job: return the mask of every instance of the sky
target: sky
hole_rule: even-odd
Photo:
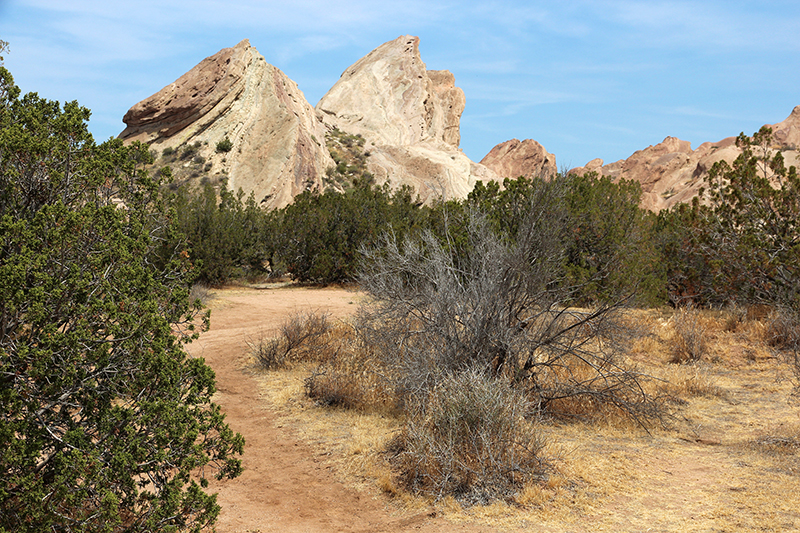
[[[450,69],[467,99],[461,122],[461,149],[477,162],[497,144],[513,138],[536,140],[556,156],[559,169],[578,167],[597,157],[611,163],[672,136],[698,144],[758,130],[762,124],[782,122],[800,102],[800,1],[668,1],[599,0],[593,1],[283,0],[143,0],[118,2],[114,0],[0,0],[0,39],[11,43],[4,62],[22,90],[62,102],[75,100],[92,110],[90,129],[98,142],[119,134],[125,126],[121,119],[130,107],[168,85],[206,57],[247,38],[260,53],[297,83],[313,106],[348,67],[376,47],[401,35],[419,35],[421,55],[429,70]]]

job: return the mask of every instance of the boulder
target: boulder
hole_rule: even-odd
[[[493,171],[501,178],[517,178],[523,176],[527,178],[540,178],[551,179],[557,172],[556,159],[554,155],[547,152],[541,144],[531,138],[521,141],[517,139],[512,139],[496,146],[479,162]]]

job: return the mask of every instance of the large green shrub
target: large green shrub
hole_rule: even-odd
[[[322,194],[308,191],[297,196],[293,203],[275,214],[275,222],[269,239],[274,263],[285,265],[286,271],[302,282],[330,283],[354,280],[357,276],[360,260],[360,247],[375,242],[386,232],[392,230],[400,232],[410,231],[421,223],[421,209],[412,200],[410,191],[406,187],[392,193],[387,186],[376,186],[367,180],[356,180],[355,187],[344,192],[328,191]]]
[[[770,128],[763,128],[752,137],[741,134],[736,142],[743,152],[731,165],[723,161],[716,163],[706,177],[707,190],[703,192],[704,201],[682,206],[660,216],[659,235],[668,263],[670,295],[673,300],[717,305],[734,301],[744,305],[759,303],[789,309],[800,309],[800,244],[798,224],[800,217],[800,182],[795,167],[786,168],[781,153],[771,148],[772,137]]]
[[[166,253],[161,242],[177,242],[159,192],[161,184],[142,168],[153,160],[144,145],[123,146],[119,139],[96,145],[86,127],[89,111],[74,102],[62,106],[29,93],[22,98],[9,73],[0,67],[0,531],[64,532],[117,531],[197,531],[213,523],[219,511],[214,495],[205,494],[203,466],[213,464],[218,478],[238,476],[244,439],[230,431],[219,408],[211,402],[215,374],[201,359],[189,358],[183,347],[191,338],[199,310],[187,298],[192,269],[180,245]]]
[[[267,214],[256,204],[252,194],[245,202],[241,189],[236,196],[223,185],[218,191],[212,184],[206,183],[198,191],[184,187],[179,189],[169,197],[175,213],[176,226],[186,240],[189,248],[189,256],[197,268],[198,282],[214,285],[223,283],[237,277],[266,273],[266,250]]]
[[[563,219],[557,236],[563,256],[563,283],[573,288],[575,302],[584,304],[623,299],[646,305],[658,304],[665,300],[665,278],[658,249],[654,240],[655,217],[639,207],[641,189],[639,183],[623,180],[616,183],[593,172],[582,176],[559,174],[550,183],[542,179],[505,179],[502,186],[495,182],[484,184],[479,181],[462,206],[445,205],[441,218],[448,216],[448,238],[458,241],[465,228],[465,211],[476,210],[483,213],[498,234],[513,241],[517,238],[520,226],[529,214],[532,198],[550,185],[560,189],[561,213],[554,215]]]

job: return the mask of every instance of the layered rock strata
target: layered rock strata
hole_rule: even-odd
[[[158,155],[170,150],[177,152],[188,146],[196,146],[192,161],[178,161],[179,167],[192,165],[194,160],[203,162],[205,175],[227,180],[228,187],[235,191],[240,188],[247,194],[252,192],[257,200],[270,207],[281,207],[291,202],[294,196],[307,189],[320,188],[327,168],[334,164],[324,144],[326,129],[295,83],[277,68],[269,64],[246,39],[232,48],[227,48],[204,60],[169,86],[132,107],[123,119],[127,127],[119,136],[126,142],[138,141],[149,143]],[[217,144],[225,139],[232,141],[230,151],[217,151]]]
[[[493,171],[472,161],[459,149],[460,135],[460,118],[465,106],[465,98],[462,90],[456,87],[453,74],[448,71],[429,71],[420,56],[418,37],[402,36],[380,46],[348,68],[315,107],[321,119],[331,128],[362,136],[366,139],[365,149],[369,154],[367,166],[380,182],[389,182],[392,186],[411,185],[425,201],[437,198],[463,198],[471,191],[476,181],[497,179]]]

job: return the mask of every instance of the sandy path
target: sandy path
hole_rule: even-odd
[[[222,511],[217,524],[217,531],[221,533],[246,532],[250,533],[274,531],[291,532],[490,531],[484,528],[454,524],[424,514],[412,516],[399,514],[382,496],[365,495],[341,484],[318,457],[319,451],[300,441],[287,429],[280,426],[264,400],[260,396],[257,381],[246,371],[246,339],[256,339],[260,333],[279,327],[287,315],[299,310],[311,309],[328,312],[335,317],[354,312],[356,294],[342,289],[281,288],[277,289],[230,289],[213,292],[211,329],[188,347],[191,355],[204,357],[216,373],[218,390],[215,400],[221,405],[230,427],[245,436],[244,473],[234,480],[212,483],[211,490],[217,492]]]

